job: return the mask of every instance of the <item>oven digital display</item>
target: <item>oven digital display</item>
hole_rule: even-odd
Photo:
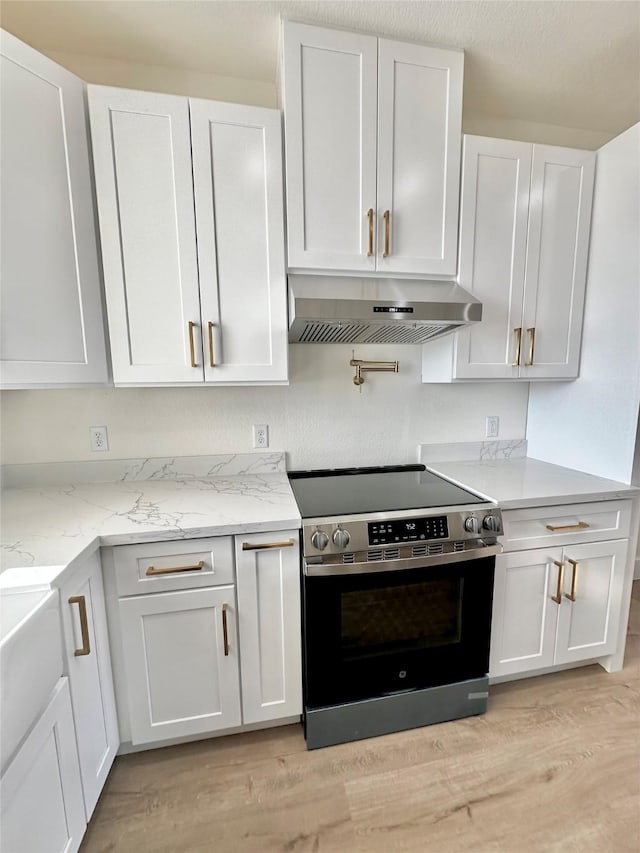
[[[387,544],[449,538],[447,516],[434,517],[373,522],[368,524],[368,531],[369,545]]]

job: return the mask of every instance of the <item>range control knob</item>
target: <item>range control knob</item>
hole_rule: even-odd
[[[311,537],[311,542],[314,548],[321,551],[325,549],[329,542],[329,537],[327,533],[323,531],[315,530]]]
[[[475,534],[477,534],[479,530],[479,525],[477,517],[473,516],[468,516],[464,521],[464,527],[465,531]]]
[[[488,531],[499,533],[501,529],[500,519],[496,516],[492,515],[486,515],[483,520],[483,528]]]
[[[342,528],[337,528],[333,533],[332,539],[334,544],[339,548],[343,549],[347,547],[350,541],[350,535],[348,531]]]

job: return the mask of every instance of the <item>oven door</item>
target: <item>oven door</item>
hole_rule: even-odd
[[[490,630],[495,556],[436,566],[384,571],[375,572],[314,577],[305,575],[303,581],[304,660],[305,707],[316,708],[482,677],[488,673]]]

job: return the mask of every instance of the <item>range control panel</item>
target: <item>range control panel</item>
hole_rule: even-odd
[[[380,544],[393,544],[406,542],[447,539],[449,535],[447,516],[391,520],[368,523],[368,539],[370,547]]]

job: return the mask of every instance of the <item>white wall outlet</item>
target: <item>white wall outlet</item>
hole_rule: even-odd
[[[109,449],[107,426],[98,426],[96,427],[90,427],[90,438],[91,450],[94,452],[102,452],[110,450]]]
[[[269,447],[268,425],[264,424],[253,424],[253,448],[264,449]]]
[[[499,416],[487,416],[486,421],[486,438],[494,438],[498,437],[499,433]]]

